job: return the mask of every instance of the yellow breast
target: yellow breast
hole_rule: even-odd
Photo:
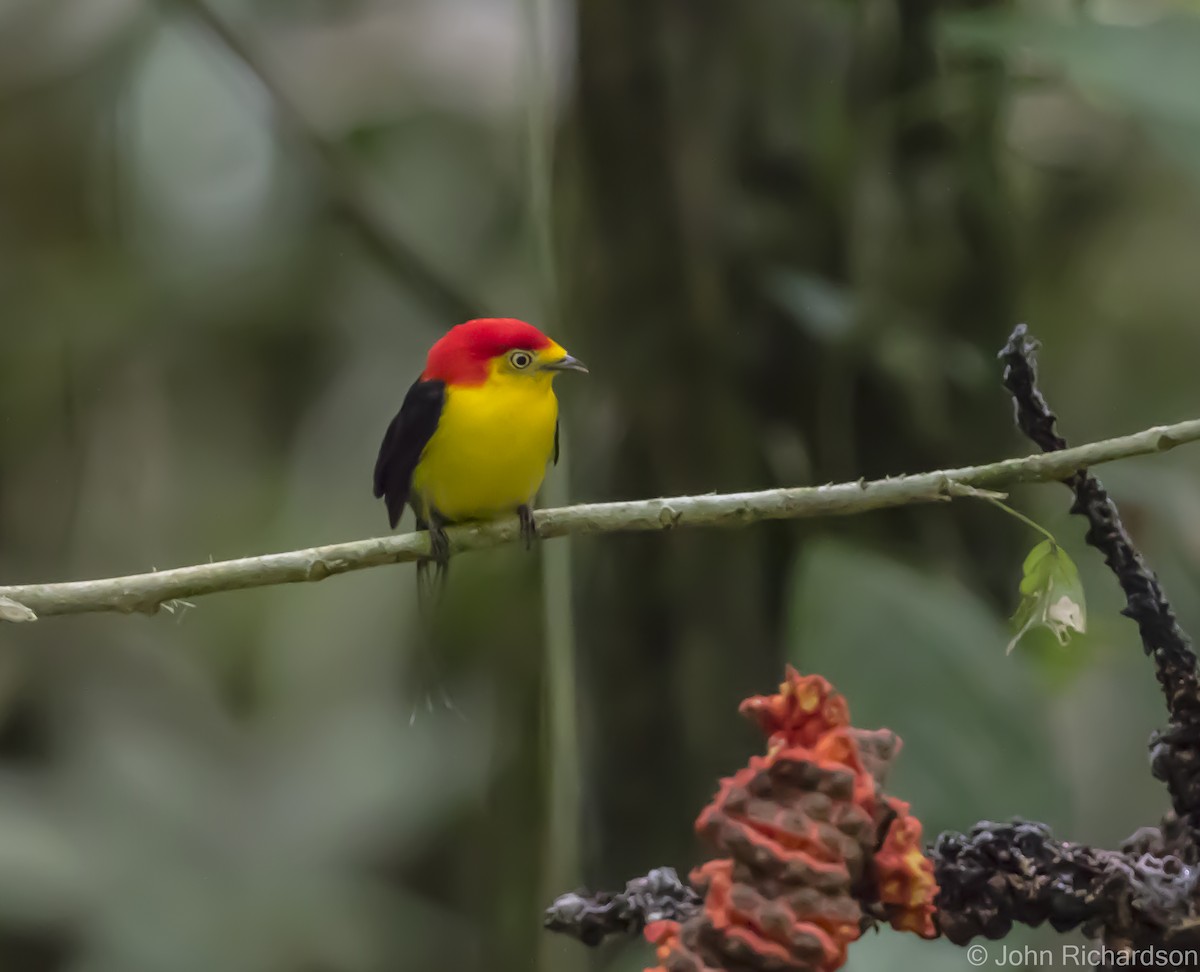
[[[553,452],[558,407],[549,376],[511,381],[489,381],[477,387],[449,387],[439,426],[424,450],[413,476],[413,496],[451,521],[482,519],[513,512],[521,505],[531,503],[541,484]]]

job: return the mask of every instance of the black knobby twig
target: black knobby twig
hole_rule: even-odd
[[[1197,872],[1176,858],[1096,849],[1055,839],[1044,824],[1020,821],[1009,823],[980,822],[967,834],[943,833],[930,852],[939,886],[937,921],[941,933],[960,946],[978,935],[995,940],[1008,934],[1015,922],[1034,927],[1046,923],[1061,933],[1081,926],[1089,937],[1103,934],[1106,940],[1148,944],[1163,941],[1169,930],[1177,936],[1190,920]]]
[[[1011,823],[980,822],[967,834],[943,833],[930,851],[940,891],[936,918],[940,932],[957,945],[978,937],[997,939],[1007,936],[1016,922],[1034,927],[1047,923],[1059,933],[1081,928],[1089,936],[1104,935],[1105,941],[1144,946],[1169,940],[1175,948],[1195,948],[1199,939],[1194,904],[1198,872],[1173,856],[1160,857],[1133,847],[1119,853],[1055,839],[1044,824],[1018,821]],[[624,893],[578,892],[563,895],[546,911],[545,926],[594,946],[610,935],[635,936],[650,922],[666,918],[684,922],[699,911],[702,899],[666,867],[629,882]]]
[[[1076,496],[1070,512],[1085,517],[1089,524],[1085,542],[1099,550],[1126,595],[1127,607],[1121,612],[1137,623],[1146,653],[1153,658],[1170,713],[1170,726],[1151,740],[1152,772],[1168,785],[1176,813],[1190,824],[1192,831],[1200,831],[1200,685],[1196,671],[1196,658],[1187,634],[1181,628],[1156,576],[1146,565],[1123,526],[1117,508],[1098,479],[1084,470],[1063,481]],[[1037,342],[1029,336],[1026,324],[1018,324],[999,356],[1004,364],[1003,383],[1014,399],[1017,425],[1023,433],[1045,452],[1063,451],[1068,444],[1055,430],[1056,417],[1038,388],[1035,355]]]
[[[681,881],[674,869],[662,866],[628,882],[624,892],[598,892],[578,891],[562,895],[546,910],[544,924],[549,930],[570,935],[589,945],[595,945],[609,935],[618,934],[629,936],[639,934],[649,922],[661,920],[685,921],[699,910],[702,899],[696,891]]]

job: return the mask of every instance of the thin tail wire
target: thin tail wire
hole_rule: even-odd
[[[466,720],[446,688],[437,663],[440,623],[440,608],[443,604],[448,576],[448,563],[442,559],[423,559],[416,562],[417,599],[419,624],[418,647],[424,696],[423,705],[426,711],[433,711],[435,694],[442,705]],[[418,701],[410,712],[409,725],[413,724],[422,705]],[[430,529],[422,520],[418,520],[418,528]]]

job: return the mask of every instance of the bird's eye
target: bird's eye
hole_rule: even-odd
[[[532,363],[533,357],[529,352],[519,350],[511,353],[510,357],[510,361],[513,367],[517,369],[525,369]]]

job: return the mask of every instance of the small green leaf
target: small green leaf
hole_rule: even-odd
[[[1051,631],[1063,646],[1068,642],[1071,632],[1085,633],[1086,627],[1086,610],[1083,587],[1077,568],[1063,548],[1048,538],[1035,546],[1024,562],[1022,579],[1020,584],[1021,602],[1012,619],[1017,631],[1007,647],[1009,654],[1026,633],[1035,627],[1043,627]]]

